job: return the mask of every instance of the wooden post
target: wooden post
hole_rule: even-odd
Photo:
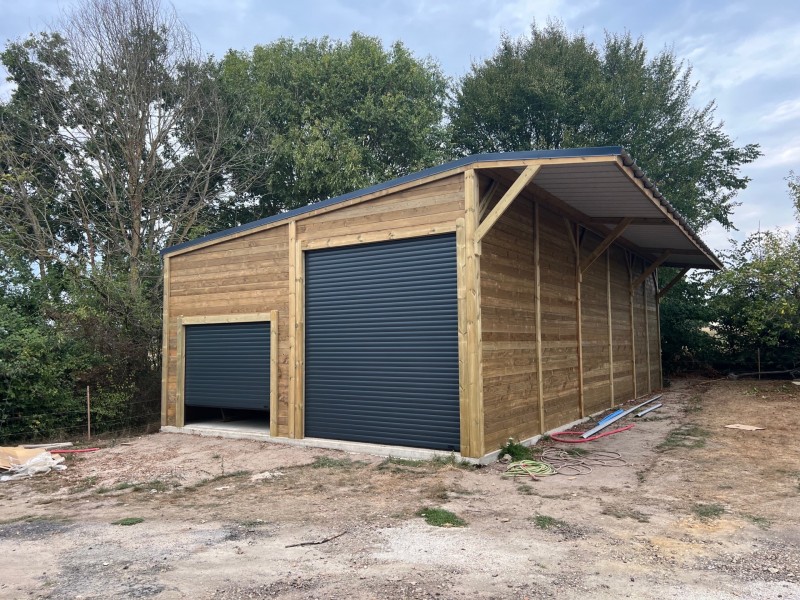
[[[606,255],[607,310],[609,357],[609,376],[610,398],[610,407],[615,406],[614,373],[613,340],[612,309],[611,277],[610,260],[610,249],[607,248]]]
[[[162,366],[161,389],[161,425],[164,426],[168,425],[168,399],[169,351],[169,303],[170,281],[170,259],[166,255],[163,259],[163,277],[162,322],[162,350],[161,354]]]
[[[465,224],[465,219],[459,218],[456,222],[457,276],[458,343],[459,353],[458,363],[459,367],[459,395],[460,417],[460,449],[462,456],[469,456],[471,452],[471,424],[469,418],[469,373],[468,369],[469,339],[467,331],[467,254]]]
[[[630,324],[631,346],[631,353],[632,373],[633,379],[632,383],[633,395],[634,398],[638,397],[637,388],[636,355],[634,309],[634,293],[630,285],[632,281],[632,258],[630,254],[626,254],[626,262],[629,280],[629,310]]]
[[[296,229],[296,221],[289,221],[288,228],[289,295],[289,305],[288,309],[289,315],[289,360],[288,412],[287,416],[288,426],[288,437],[296,438],[295,412],[296,398],[296,355],[297,351],[296,338],[296,267],[295,263]]]
[[[647,379],[648,393],[653,389],[652,385],[651,374],[652,367],[651,360],[650,338],[649,325],[649,313],[646,281],[639,285],[644,285],[643,292],[644,319],[645,327],[646,354],[647,366]]]
[[[576,299],[576,325],[577,347],[578,373],[578,382],[579,412],[581,418],[585,417],[584,380],[583,355],[582,342],[582,301],[581,290],[582,280],[581,257],[581,241],[579,235],[579,225],[575,224],[574,228],[570,225],[569,229],[573,242],[573,246],[575,258],[575,277]]]
[[[278,322],[278,310],[273,310],[270,314],[270,343],[271,347],[270,352],[270,414],[269,421],[270,437],[278,437],[278,400],[279,386],[278,351],[279,347]]]
[[[177,364],[176,375],[176,408],[175,425],[182,428],[185,424],[184,389],[185,367],[185,328],[182,315],[177,318],[177,353],[176,360]]]
[[[292,251],[294,255],[295,279],[294,287],[295,291],[295,328],[294,332],[295,338],[295,378],[294,382],[295,388],[294,418],[295,438],[304,438],[304,402],[305,358],[304,353],[305,343],[304,332],[305,318],[305,287],[304,282],[305,274],[303,252],[300,244],[297,240]]]
[[[90,392],[90,388],[87,384],[86,389],[86,396],[87,418],[87,439],[91,439],[91,407]]]
[[[538,389],[538,400],[540,424],[540,434],[546,432],[545,425],[543,375],[541,317],[541,284],[540,261],[540,235],[539,226],[540,220],[538,203],[534,203],[534,267],[535,289],[534,295],[535,305],[536,349],[537,379]]]
[[[658,341],[659,354],[658,355],[659,377],[659,387],[664,388],[663,373],[663,366],[662,343],[660,324],[660,307],[659,294],[660,292],[659,287],[658,270],[653,274],[655,294],[654,300],[656,311],[656,322]]]
[[[465,218],[464,223],[465,265],[465,293],[466,361],[465,387],[466,414],[461,417],[467,419],[470,431],[469,438],[469,457],[478,458],[484,454],[484,425],[483,402],[481,309],[480,286],[480,242],[475,238],[478,225],[479,181],[474,168],[465,171]]]

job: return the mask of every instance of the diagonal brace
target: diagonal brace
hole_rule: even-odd
[[[631,290],[634,290],[646,280],[671,254],[671,250],[665,250],[650,266],[631,283]]]
[[[668,284],[657,293],[656,297],[657,301],[660,301],[664,295],[670,291],[670,289],[680,281],[691,268],[686,267],[681,270]]]
[[[474,235],[475,242],[479,242],[488,232],[491,228],[501,217],[519,195],[525,187],[534,177],[538,172],[542,165],[529,165],[516,180],[484,220],[477,228]]]
[[[584,274],[587,269],[605,252],[607,248],[611,246],[622,234],[629,225],[633,222],[633,218],[627,217],[620,221],[618,225],[609,233],[597,247],[585,260],[581,262],[580,268],[581,274]]]

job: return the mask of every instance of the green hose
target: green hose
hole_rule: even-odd
[[[509,464],[506,471],[503,474],[504,477],[537,477],[554,475],[558,472],[550,465],[541,461],[531,460],[522,460]]]

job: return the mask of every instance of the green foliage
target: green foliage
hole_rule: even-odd
[[[229,52],[222,61],[219,83],[236,125],[260,141],[262,152],[251,164],[243,164],[232,171],[235,180],[249,182],[248,198],[220,214],[220,225],[234,225],[304,205],[440,163],[444,136],[441,124],[448,81],[433,61],[416,59],[400,41],[385,49],[378,39],[354,33],[348,41],[335,41],[325,38],[297,42],[287,39],[254,48],[252,52]],[[254,176],[253,167],[260,162],[268,164],[265,174]]]
[[[701,276],[690,276],[685,277],[664,296],[660,304],[662,358],[664,370],[667,375],[684,372],[695,372],[709,369],[723,361],[720,352],[719,339],[713,335],[709,327],[714,318],[713,309],[709,306],[705,282]],[[678,273],[676,268],[659,269],[659,283],[662,288]]]
[[[558,529],[567,527],[567,523],[565,521],[552,517],[544,515],[537,515],[532,518],[532,520],[537,527],[541,529]]]
[[[114,525],[127,526],[132,526],[144,522],[144,519],[139,517],[127,517],[110,523]]]
[[[426,523],[433,526],[442,527],[463,527],[467,525],[466,521],[446,509],[425,507],[417,511],[417,515],[425,519]]]
[[[513,438],[509,438],[507,442],[500,449],[498,460],[503,458],[508,455],[513,463],[522,460],[532,459],[532,453],[530,448],[514,441]]]
[[[726,355],[728,367],[734,370],[755,370],[759,351],[762,370],[783,370],[798,367],[800,362],[800,232],[776,231],[757,232],[740,243],[733,242],[731,250],[723,255],[727,269],[714,275],[708,285],[711,307],[715,315],[714,328]]]
[[[628,34],[607,34],[603,48],[596,47],[583,33],[572,35],[556,22],[539,29],[534,23],[530,36],[514,40],[504,37],[492,58],[476,64],[461,81],[449,112],[453,144],[460,153],[613,145],[622,145],[645,165],[650,179],[698,230],[715,220],[728,228],[736,192],[744,188],[749,179],[739,175],[739,168],[761,155],[757,145],[735,146],[720,124],[714,121],[714,102],[697,110],[692,101],[695,89],[691,70],[666,49],[650,57],[642,39],[635,40]]]
[[[719,504],[695,504],[692,508],[693,513],[702,520],[708,520],[721,517],[725,512],[725,508]]]

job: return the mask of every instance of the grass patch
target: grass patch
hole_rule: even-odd
[[[544,515],[537,515],[531,518],[532,521],[538,528],[547,530],[550,529],[557,529],[566,528],[567,524],[565,521],[552,517]]]
[[[422,467],[426,465],[427,461],[414,459],[407,459],[395,457],[387,457],[380,465],[388,464],[395,465],[407,467]]]
[[[116,491],[121,491],[127,489],[134,488],[135,484],[127,482],[121,482],[117,484],[112,488]]]
[[[601,514],[612,516],[618,519],[622,519],[629,518],[637,521],[641,523],[646,523],[650,521],[649,516],[637,510],[633,509],[623,508],[611,506],[606,506],[601,512]]]
[[[749,514],[743,514],[742,517],[749,521],[760,528],[764,530],[769,529],[771,525],[771,521],[767,518],[755,515]]]
[[[701,412],[703,410],[702,401],[702,397],[699,395],[695,395],[690,398],[684,406],[684,413],[689,414]]]
[[[111,525],[130,526],[135,525],[143,522],[145,519],[138,517],[128,517],[112,522]]]
[[[533,487],[528,484],[518,484],[517,489],[518,493],[525,495],[533,495],[534,491]]]
[[[467,525],[465,521],[450,511],[440,508],[432,508],[427,507],[419,509],[416,514],[425,519],[426,523],[433,526],[442,527],[463,527]]]
[[[513,438],[509,438],[507,442],[500,448],[500,452],[498,456],[498,460],[502,459],[506,456],[509,456],[512,461],[515,462],[522,460],[527,460],[532,458],[532,453],[531,449],[513,440]]]
[[[112,491],[112,488],[104,487],[100,487],[95,490],[96,495],[97,494],[104,494],[108,493]]]
[[[437,468],[450,467],[454,467],[464,469],[473,469],[474,465],[468,462],[459,459],[455,456],[455,452],[445,456],[440,456],[438,455],[429,461],[431,465]]]
[[[72,493],[79,493],[87,490],[95,486],[98,480],[98,476],[90,476],[86,477],[77,483],[72,489]]]
[[[706,444],[706,439],[710,434],[707,430],[695,425],[684,425],[673,430],[667,435],[666,439],[655,448],[660,451],[664,451],[676,448],[684,448],[695,449],[704,447]]]
[[[343,458],[339,459],[326,456],[315,457],[314,461],[310,466],[314,468],[343,469],[349,469],[358,466],[362,466],[368,464],[362,461],[354,461],[349,458]]]
[[[576,447],[568,447],[565,451],[568,455],[577,457],[586,455],[590,452],[584,448]]]
[[[722,505],[716,504],[696,504],[692,507],[692,511],[696,516],[702,520],[708,520],[718,518],[725,513],[725,509]]]
[[[133,488],[134,491],[162,492],[166,492],[170,489],[170,485],[167,483],[160,480],[151,480],[151,481],[142,483],[134,485]]]

